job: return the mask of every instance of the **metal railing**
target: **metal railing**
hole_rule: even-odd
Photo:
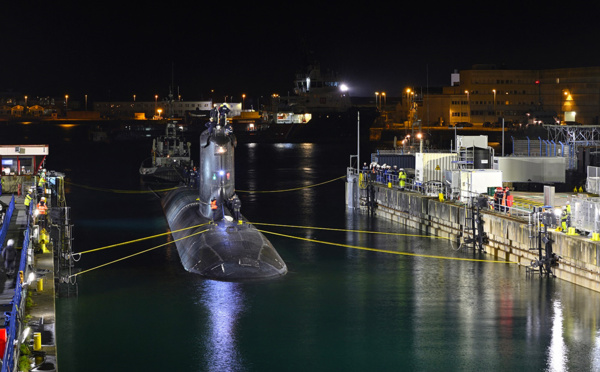
[[[358,177],[359,181],[359,189],[365,190],[367,182],[372,182],[381,186],[394,189],[401,189],[405,191],[414,192],[429,196],[438,197],[443,196],[443,200],[453,201],[461,204],[470,205],[473,200],[485,195],[488,207],[486,211],[509,215],[512,217],[521,217],[528,218],[529,214],[533,211],[533,205],[529,205],[516,203],[511,206],[495,204],[493,197],[488,195],[450,187],[441,181],[430,181],[422,184],[414,182],[414,179],[408,178],[405,181],[404,187],[400,187],[400,180],[397,173],[387,173],[382,171],[374,172],[366,170],[357,171],[356,168],[348,167],[347,170],[348,176]]]
[[[25,233],[21,255],[20,263],[17,275],[16,285],[12,302],[12,309],[10,313],[5,313],[5,324],[4,326],[7,330],[7,337],[5,350],[0,371],[3,372],[14,371],[15,361],[18,357],[21,343],[23,340],[18,339],[17,335],[22,333],[24,306],[26,298],[27,284],[23,279],[27,273],[27,265],[30,252],[30,224],[28,224]],[[28,217],[31,212],[31,204],[26,210]],[[14,197],[12,202],[14,208]]]

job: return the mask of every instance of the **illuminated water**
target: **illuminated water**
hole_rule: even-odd
[[[600,371],[600,294],[557,280],[526,278],[524,270],[513,265],[408,256],[374,252],[268,235],[291,271],[281,280],[255,283],[228,283],[205,281],[183,270],[174,247],[161,248],[79,276],[79,297],[57,300],[59,371],[363,371],[367,370],[434,371]],[[123,194],[116,189],[141,189],[136,172],[150,145],[140,143],[85,146],[87,153],[98,152],[93,158],[79,157],[72,141],[52,147],[48,169],[65,170],[73,184],[67,196],[75,224],[75,250],[80,251],[165,232],[166,224],[157,198],[151,193]],[[317,187],[281,193],[242,194],[242,213],[253,222],[380,231],[410,234],[402,236],[360,234],[309,229],[277,228],[258,224],[261,229],[349,245],[453,257],[473,257],[472,253],[458,251],[449,241],[419,236],[419,231],[405,230],[386,221],[346,212],[344,204],[344,183],[340,180]],[[354,146],[292,145],[240,145],[236,152],[238,190],[277,190],[310,185],[343,176]],[[165,237],[83,256],[78,264],[83,270],[167,242]]]

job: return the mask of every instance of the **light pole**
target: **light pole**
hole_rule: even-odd
[[[65,96],[65,116],[67,116],[68,110],[68,97],[70,96],[66,95]]]
[[[242,112],[244,109],[244,107],[246,95],[244,94],[242,94]]]
[[[471,122],[470,117],[470,102],[469,91],[467,90],[465,90],[465,94],[467,95],[467,121],[470,122]]]
[[[496,89],[494,89],[492,90],[493,94],[493,115],[494,121],[495,123],[497,119],[496,110]]]
[[[378,104],[378,100],[379,92],[375,92],[375,105],[377,110],[379,109]]]
[[[381,93],[383,102],[382,107],[383,108],[385,108],[385,106],[387,102],[386,101],[386,94],[387,93],[383,92]]]

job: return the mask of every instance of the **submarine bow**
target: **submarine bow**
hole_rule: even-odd
[[[185,269],[209,279],[225,281],[239,281],[269,279],[284,276],[287,272],[287,266],[268,239],[242,216],[239,210],[240,203],[235,191],[234,149],[236,142],[235,136],[229,131],[218,127],[211,133],[207,129],[200,135],[200,153],[198,187],[194,187],[192,179],[191,187],[182,186],[168,193],[161,201],[166,218],[173,235],[182,264]],[[210,207],[212,200],[216,201],[217,210]]]

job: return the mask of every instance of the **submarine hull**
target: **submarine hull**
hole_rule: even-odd
[[[200,203],[197,190],[185,187],[181,187],[168,193],[161,201],[163,209],[176,244],[182,265],[186,270],[200,275],[208,279],[224,281],[243,281],[271,279],[283,276],[287,273],[287,267],[275,249],[265,236],[241,216],[239,220],[235,220],[225,211],[215,223],[200,213]]]

